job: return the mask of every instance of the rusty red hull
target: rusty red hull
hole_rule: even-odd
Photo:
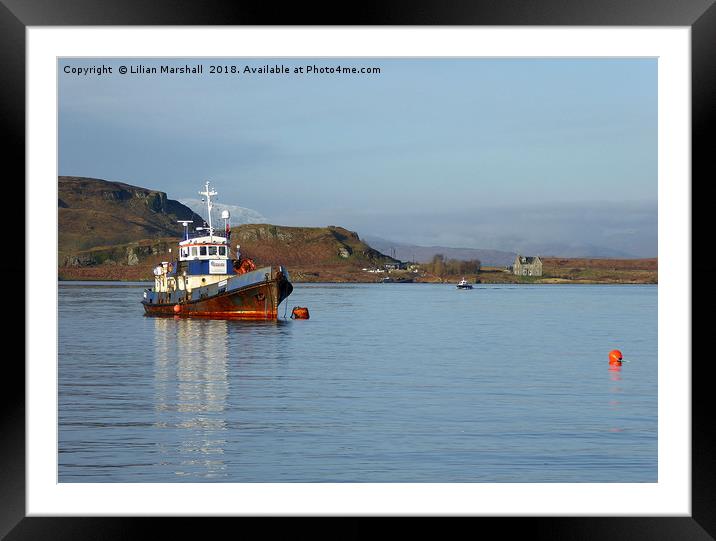
[[[143,302],[146,315],[153,316],[192,317],[220,319],[242,319],[265,320],[278,319],[278,306],[293,291],[293,286],[286,280],[269,280],[232,291],[205,298],[173,304],[154,304]]]

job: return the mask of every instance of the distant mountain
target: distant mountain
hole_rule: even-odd
[[[467,261],[477,259],[481,261],[482,265],[493,266],[504,266],[511,265],[514,261],[516,254],[512,252],[485,249],[457,248],[437,246],[422,246],[395,242],[372,236],[367,236],[363,238],[370,246],[383,253],[403,261],[413,261],[423,263],[428,262],[437,254],[442,254],[447,258]]]
[[[254,210],[234,205],[230,205],[219,202],[213,202],[212,219],[214,226],[223,227],[223,221],[220,217],[223,210],[228,210],[230,214],[230,218],[229,223],[232,227],[244,224],[251,224],[266,223],[266,218],[258,212]],[[206,208],[206,203],[198,199],[181,199],[178,201],[206,220],[208,220]]]
[[[376,249],[388,255],[394,255],[398,259],[405,261],[429,262],[435,254],[441,254],[450,259],[464,260],[479,259],[483,265],[492,266],[504,266],[511,265],[514,261],[516,253],[533,256],[564,258],[612,258],[633,259],[637,257],[633,254],[618,250],[590,244],[544,243],[527,242],[517,247],[517,252],[484,249],[456,248],[437,246],[421,246],[395,242],[376,237],[366,236],[365,241]]]
[[[58,176],[58,253],[61,265],[65,257],[101,246],[114,246],[141,241],[156,241],[183,236],[183,227],[177,221],[181,219],[203,220],[196,213],[177,201],[168,199],[166,193],[118,182],[86,177]]]

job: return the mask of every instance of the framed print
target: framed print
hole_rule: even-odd
[[[2,3],[3,107],[12,172],[7,195],[19,199],[17,179],[24,178],[24,290],[17,285],[16,264],[4,266],[10,299],[24,291],[26,367],[8,363],[6,403],[2,533],[10,539],[135,536],[151,517],[347,517],[343,532],[352,536],[373,531],[368,516],[469,517],[495,522],[505,532],[541,538],[713,539],[713,464],[704,361],[691,359],[691,178],[711,171],[705,131],[713,114],[716,9],[708,2],[609,5],[542,2],[526,10],[514,4],[362,10],[354,20],[237,9],[113,4],[105,10],[79,1],[53,6],[7,1]],[[442,250],[423,257],[415,252],[428,246]],[[459,257],[450,249],[477,249]]]

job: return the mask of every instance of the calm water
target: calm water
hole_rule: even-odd
[[[144,285],[59,283],[59,482],[70,482],[650,482],[657,482],[657,286],[478,286],[469,292],[438,284],[297,284],[287,306],[309,306],[311,319],[252,322],[146,318],[139,303]],[[608,370],[608,351],[618,347],[630,362],[617,372]]]

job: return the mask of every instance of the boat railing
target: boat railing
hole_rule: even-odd
[[[205,237],[210,236],[209,231],[207,226],[206,230],[192,231],[185,236],[183,240],[191,240],[197,238]],[[226,235],[224,231],[217,231],[215,228],[212,236],[223,239],[226,239]]]

